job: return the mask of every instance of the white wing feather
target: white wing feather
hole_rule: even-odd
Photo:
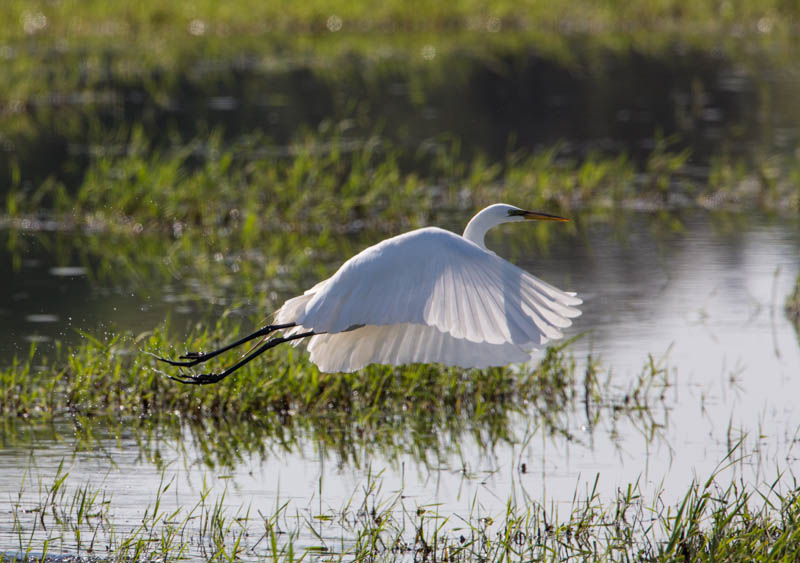
[[[581,314],[574,306],[583,302],[572,293],[563,292],[458,235],[438,228],[424,228],[391,238],[366,249],[349,260],[330,278],[319,283],[304,294],[287,301],[276,314],[278,323],[296,322],[298,327],[291,332],[314,330],[317,334],[307,343],[311,358],[323,371],[353,371],[371,363],[401,364],[415,362],[434,362],[465,367],[483,367],[525,361],[530,351],[553,339],[563,337],[560,329],[571,325],[570,319]]]
[[[373,363],[399,365],[411,363],[436,363],[467,368],[480,368],[529,361],[530,353],[510,343],[496,344],[476,343],[454,337],[433,327],[403,323],[405,324],[378,326],[370,325],[346,332],[313,336],[307,346],[312,360],[322,372],[353,372]]]

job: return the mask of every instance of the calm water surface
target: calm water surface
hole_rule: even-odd
[[[278,443],[267,443],[264,455],[246,454],[232,467],[209,467],[192,440],[161,439],[157,448],[142,449],[134,436],[99,438],[99,449],[77,451],[73,425],[67,421],[37,431],[26,426],[0,450],[0,491],[6,499],[16,499],[24,470],[28,470],[26,499],[38,498],[35,482],[50,482],[63,459],[74,487],[88,480],[111,495],[116,529],[133,528],[154,499],[163,475],[175,482],[164,499],[164,507],[194,505],[206,481],[234,513],[241,506],[270,515],[278,504],[289,501],[291,515],[335,514],[352,498],[360,498],[367,474],[378,475],[385,498],[402,491],[406,508],[436,504],[443,515],[502,514],[509,497],[519,503],[536,501],[568,514],[575,492],[585,494],[599,474],[598,490],[602,499],[611,500],[618,488],[637,481],[647,496],[659,495],[665,504],[677,504],[693,478],[705,480],[722,461],[731,444],[742,438],[742,460],[724,471],[720,479],[740,478],[755,485],[774,480],[781,470],[787,484],[798,470],[800,416],[795,405],[800,392],[800,337],[782,309],[800,269],[800,225],[794,220],[697,213],[680,216],[681,230],[664,227],[664,217],[635,213],[621,227],[590,217],[578,217],[584,236],[556,236],[546,251],[527,243],[523,227],[501,228],[489,241],[498,252],[560,287],[577,290],[584,299],[583,313],[568,334],[582,336],[569,348],[583,370],[589,355],[601,362],[606,395],[624,400],[651,358],[667,371],[646,393],[649,408],[639,416],[604,409],[596,421],[588,418],[583,402],[577,401],[565,415],[569,438],[544,432],[533,415],[514,417],[511,442],[483,446],[467,433],[459,446],[434,449],[425,458],[403,452],[390,459],[367,446],[345,461],[310,438],[287,450]],[[5,284],[2,331],[5,351],[27,350],[29,340],[80,339],[74,328],[99,333],[152,327],[168,314],[196,318],[208,308],[189,299],[175,305],[181,281],[160,294],[131,284],[111,288],[91,279],[91,264],[62,264],[41,248],[25,259]],[[0,544],[14,548],[17,539],[9,525],[0,525]],[[319,525],[323,537],[337,538],[334,524]],[[299,545],[319,545],[319,539],[303,537]]]

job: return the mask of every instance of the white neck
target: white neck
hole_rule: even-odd
[[[474,243],[485,250],[489,251],[485,245],[485,235],[490,228],[502,223],[516,221],[522,219],[515,217],[507,217],[505,209],[509,206],[501,205],[493,205],[484,209],[475,215],[468,223],[462,235],[466,239]],[[502,206],[503,211],[499,210]]]

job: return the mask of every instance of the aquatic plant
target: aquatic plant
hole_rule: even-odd
[[[320,511],[311,503],[302,508],[277,500],[273,512],[255,514],[247,507],[230,507],[221,493],[204,484],[192,507],[174,507],[165,497],[175,483],[164,471],[152,502],[136,514],[120,518],[101,483],[73,485],[75,479],[61,466],[50,479],[39,483],[39,494],[31,494],[29,476],[22,479],[18,498],[9,500],[10,521],[0,526],[0,535],[17,537],[17,557],[39,560],[50,554],[132,560],[177,561],[191,556],[210,560],[273,560],[322,557],[329,561],[378,559],[392,561],[423,560],[471,561],[592,559],[597,560],[795,560],[800,554],[800,504],[795,487],[785,493],[777,482],[757,487],[734,481],[725,485],[726,468],[739,462],[741,443],[735,445],[716,470],[704,480],[690,483],[678,504],[664,503],[659,492],[646,499],[637,482],[621,488],[613,498],[603,500],[597,492],[599,474],[585,493],[576,491],[568,507],[546,506],[532,499],[509,499],[503,509],[487,510],[474,501],[464,514],[446,514],[439,506],[423,504],[404,496],[403,490],[384,493],[380,476],[370,472],[340,508]]]
[[[633,384],[622,384],[590,357],[581,382],[575,360],[568,352],[570,341],[547,349],[536,364],[483,370],[465,370],[425,364],[397,367],[373,366],[351,374],[321,374],[298,349],[269,352],[221,385],[204,390],[172,382],[148,353],[175,349],[166,326],[135,338],[116,336],[104,340],[87,334],[79,344],[57,349],[53,356],[37,356],[32,345],[29,356],[0,371],[0,414],[9,446],[21,426],[49,424],[38,432],[74,433],[76,450],[89,450],[113,436],[133,435],[141,450],[157,461],[162,444],[193,444],[208,467],[232,467],[247,454],[266,454],[272,444],[288,451],[309,438],[341,462],[361,466],[363,446],[391,461],[407,454],[424,465],[458,452],[458,446],[467,436],[487,451],[501,443],[518,443],[535,432],[551,439],[584,440],[570,429],[576,416],[585,416],[588,430],[616,434],[621,426],[634,429],[652,442],[666,415],[662,391],[668,383],[663,365],[651,359]],[[198,350],[214,346],[221,338],[235,338],[239,324],[225,317],[211,330],[199,329],[189,338],[189,346]]]
[[[53,359],[36,359],[41,368],[32,370],[33,346],[30,357],[0,371],[0,416],[53,421],[65,416],[77,421],[99,417],[128,422],[152,420],[154,424],[179,429],[187,422],[198,440],[218,442],[221,436],[240,436],[220,449],[214,461],[229,465],[233,459],[225,453],[244,445],[243,451],[258,450],[265,437],[281,435],[290,443],[298,432],[312,431],[318,439],[339,449],[343,459],[350,458],[348,443],[373,440],[379,448],[384,442],[390,459],[403,451],[416,451],[423,459],[427,450],[437,451],[463,433],[475,433],[491,443],[509,439],[509,416],[528,410],[531,403],[545,400],[549,431],[559,432],[558,416],[569,405],[573,373],[572,362],[559,347],[549,350],[540,366],[520,371],[505,369],[466,371],[431,365],[417,365],[400,368],[372,367],[353,374],[321,374],[294,349],[268,355],[227,384],[206,392],[184,387],[168,379],[146,352],[166,349],[166,327],[129,341],[116,336],[105,342],[85,334],[85,341]],[[223,319],[213,332],[200,331],[191,338],[191,345],[205,348],[223,336],[234,336],[237,330]],[[142,423],[143,442],[147,442],[147,429],[154,426]],[[208,433],[209,424],[217,431]]]
[[[23,217],[41,209],[43,201],[53,201],[53,211],[72,224],[136,234],[145,231],[156,231],[176,239],[192,235],[207,238],[226,254],[232,249],[247,250],[264,244],[292,244],[293,234],[316,235],[329,239],[332,235],[366,230],[396,232],[430,223],[442,210],[480,207],[492,201],[525,201],[527,205],[568,214],[574,208],[604,208],[646,201],[659,208],[669,208],[670,195],[683,183],[679,171],[686,159],[686,152],[671,154],[659,147],[649,161],[645,182],[638,181],[635,165],[624,157],[609,158],[594,154],[581,161],[560,158],[558,147],[528,155],[519,150],[501,164],[477,157],[468,169],[461,165],[461,156],[446,161],[423,154],[412,156],[378,136],[353,144],[334,130],[309,136],[295,143],[290,157],[266,155],[253,148],[254,138],[241,145],[224,147],[218,134],[202,142],[204,157],[198,160],[193,149],[202,143],[198,139],[169,152],[150,152],[141,133],[133,132],[129,153],[94,158],[74,196],[51,182],[28,194],[20,192],[9,195],[8,211]],[[698,204],[729,186],[710,185],[708,190],[693,189]],[[775,188],[780,194],[796,188],[783,181]],[[761,202],[782,201],[779,197]],[[459,151],[457,143],[449,148]]]

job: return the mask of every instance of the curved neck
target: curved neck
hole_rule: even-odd
[[[489,251],[485,245],[485,233],[491,228],[499,224],[496,218],[488,213],[486,208],[473,217],[468,223],[462,235],[466,239],[474,243],[485,250]]]

